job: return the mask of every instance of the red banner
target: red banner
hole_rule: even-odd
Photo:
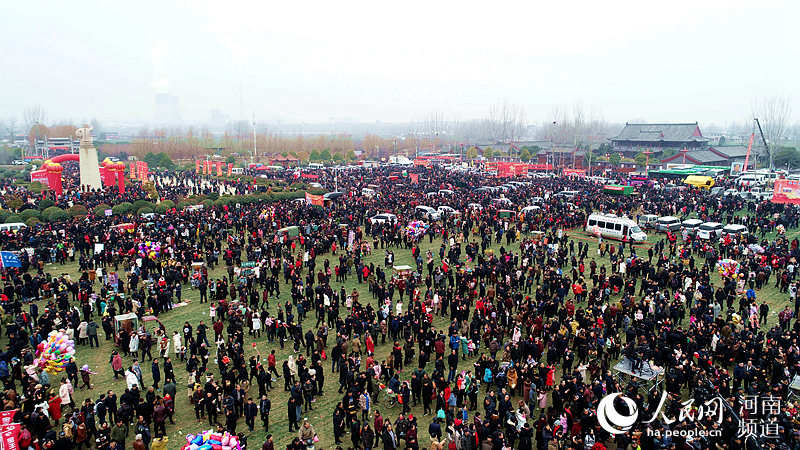
[[[16,411],[17,410],[6,410],[8,411],[4,411],[0,412],[0,426],[7,425],[13,423],[13,418]]]
[[[3,425],[0,429],[0,450],[20,450],[18,445],[21,428],[20,424],[13,423],[11,424]]]
[[[220,161],[216,163],[217,169],[217,176],[222,176],[223,172],[223,165],[224,163]]]
[[[773,203],[792,204],[800,204],[800,181],[796,180],[779,179],[775,181],[772,200]]]
[[[422,159],[415,159],[413,162],[415,166],[430,167],[431,163],[430,160]]]
[[[305,196],[306,200],[309,204],[317,206],[324,206],[324,197],[321,195],[314,195],[307,192],[306,191]]]
[[[201,174],[202,170],[202,161],[198,160],[196,160],[196,172],[198,175]]]
[[[564,176],[570,176],[585,177],[586,174],[584,169],[568,169],[566,168],[562,170]]]
[[[233,163],[228,163],[227,166],[227,175],[229,178],[232,174]]]
[[[409,173],[409,178],[412,184],[418,184],[419,180],[419,174],[411,173],[410,175]]]

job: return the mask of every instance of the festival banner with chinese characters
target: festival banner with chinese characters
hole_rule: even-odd
[[[773,203],[790,204],[800,204],[800,181],[796,180],[780,179],[775,181],[772,200]]]

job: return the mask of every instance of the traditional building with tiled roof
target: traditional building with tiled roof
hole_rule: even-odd
[[[660,153],[668,149],[679,150],[685,148],[690,150],[703,148],[708,145],[709,140],[702,135],[698,123],[676,123],[672,124],[664,123],[643,124],[627,123],[619,135],[611,139],[614,150],[626,156],[632,157],[641,152],[647,150]]]

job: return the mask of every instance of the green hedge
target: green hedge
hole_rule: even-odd
[[[55,204],[52,199],[46,198],[41,200],[38,203],[38,208],[43,211],[55,205]]]
[[[153,208],[149,206],[145,206],[140,208],[137,210],[137,215],[140,215],[152,213],[154,212]]]
[[[25,221],[26,225],[30,226],[28,227],[33,227],[41,222],[38,218],[34,217],[31,217]]]
[[[163,202],[160,204],[156,205],[154,211],[159,214],[165,214],[166,212],[169,208]]]
[[[21,216],[16,214],[12,214],[7,216],[4,222],[5,223],[18,223],[23,222],[23,220]]]
[[[135,210],[138,212],[141,208],[148,207],[152,208],[154,207],[153,203],[150,202],[145,200],[136,200],[133,204],[133,210]]]
[[[56,222],[66,220],[70,217],[68,213],[62,209],[54,206],[46,208],[42,213],[42,218],[47,222]]]
[[[31,218],[35,218],[40,219],[41,217],[41,213],[39,210],[35,209],[28,209],[24,210],[19,214],[23,221],[26,221]]]
[[[111,208],[112,207],[107,204],[100,204],[93,209],[94,215],[99,216],[104,216],[106,210],[111,209]]]
[[[112,207],[112,213],[115,215],[125,215],[131,213],[133,210],[133,204],[129,202],[123,202],[119,204]]]
[[[85,217],[88,213],[88,212],[87,208],[83,205],[74,205],[68,209],[67,212],[71,217]]]

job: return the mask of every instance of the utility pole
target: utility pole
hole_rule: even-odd
[[[253,159],[257,158],[257,148],[256,129],[256,125],[254,113],[253,114],[252,118],[253,138]]]

